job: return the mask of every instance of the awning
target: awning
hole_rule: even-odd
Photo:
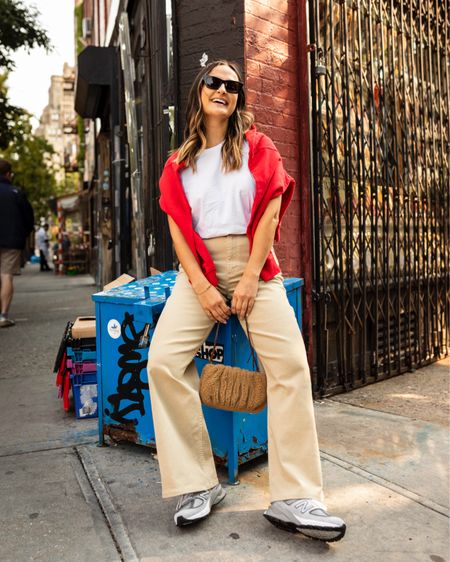
[[[110,89],[114,86],[117,51],[115,47],[105,47],[87,46],[78,56],[78,60],[76,84],[75,97],[75,110],[82,118],[95,118],[104,116],[105,111],[110,94]]]

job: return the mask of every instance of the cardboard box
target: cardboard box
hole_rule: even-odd
[[[94,316],[87,316],[85,317],[78,317],[72,326],[71,333],[72,337],[76,339],[89,338],[96,338],[96,322]],[[131,282],[135,280],[135,278],[127,274],[122,274],[121,276],[104,286],[102,290],[108,290]]]
[[[86,316],[84,317],[77,317],[72,327],[71,331],[72,337],[76,339],[89,338],[96,338],[96,324],[95,317],[91,316]]]
[[[156,275],[161,273],[161,271],[155,268],[151,267],[150,268],[150,274],[151,276]]]
[[[103,287],[104,292],[105,291],[114,288],[119,287],[123,285],[131,282],[135,280],[135,278],[127,274],[122,274],[117,278]]]

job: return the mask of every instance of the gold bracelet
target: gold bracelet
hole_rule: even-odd
[[[209,287],[210,289],[212,285],[210,284],[209,283],[208,287],[199,293],[196,293],[197,296],[199,296],[203,294],[208,290],[209,290]]]

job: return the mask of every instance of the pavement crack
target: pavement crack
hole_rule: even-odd
[[[375,483],[409,499],[435,512],[448,518],[450,517],[449,510],[448,508],[437,503],[432,500],[428,499],[384,478],[370,472],[350,462],[341,459],[331,454],[321,450],[320,454],[322,458],[342,468],[360,476],[365,479]]]
[[[411,421],[422,421],[425,423],[432,423],[425,420],[417,420],[417,418],[413,418],[404,414],[396,412],[392,412],[387,410],[383,410],[354,403],[345,401],[346,400],[340,400],[336,398],[325,398],[320,401],[324,403],[328,402],[332,402],[334,404],[338,404],[342,405],[349,406],[360,409],[377,412],[383,414],[405,418]]]
[[[46,452],[63,450],[68,449],[72,450],[74,446],[73,442],[68,445],[32,448],[28,450],[22,450],[14,451],[3,453],[0,452],[0,458],[3,458],[30,454]],[[88,445],[96,442],[96,440],[91,440],[77,443],[78,446],[84,445]]]
[[[120,515],[114,504],[112,497],[101,477],[87,447],[82,447],[76,446],[72,448],[79,460],[105,519],[107,525],[119,555],[122,562],[138,561],[139,559],[135,550],[132,544],[126,528]]]

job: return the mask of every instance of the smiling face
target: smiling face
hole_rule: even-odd
[[[238,99],[238,94],[232,94],[227,92],[224,83],[216,90],[209,89],[203,83],[201,90],[201,99],[202,111],[207,118],[211,118],[228,119],[234,112],[236,108]],[[238,75],[229,67],[225,65],[218,65],[209,72],[209,75],[226,80],[240,81]]]

